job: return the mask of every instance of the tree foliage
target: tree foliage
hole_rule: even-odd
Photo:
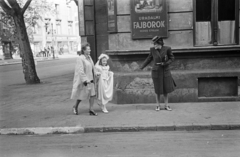
[[[53,4],[49,2],[46,0],[34,0],[31,4],[27,9],[24,15],[24,17],[27,29],[28,35],[32,40],[30,40],[31,43],[33,39],[31,38],[33,35],[35,31],[36,27],[39,27],[41,22],[42,24],[44,21],[43,17],[47,14],[45,13],[53,14],[55,10],[51,8],[53,8]],[[25,0],[18,0],[22,2],[19,2],[24,4],[24,1],[27,1]]]
[[[41,22],[44,22],[43,16],[47,14],[45,13],[52,14],[56,11],[52,8],[53,4],[52,3],[47,1],[48,0],[35,0],[31,2],[31,3],[27,8],[24,14],[24,19],[26,26],[28,35],[30,39],[30,42],[33,42],[33,37],[36,27],[39,27]],[[9,15],[5,12],[0,10],[0,13],[2,18],[0,18],[0,22],[4,23],[9,29],[13,36],[16,36],[16,31],[14,23],[12,16]],[[27,0],[19,0],[17,1],[20,7],[24,7],[24,4],[26,4]],[[8,1],[5,0],[6,4]]]
[[[7,15],[11,16],[14,22],[14,24],[17,36],[20,52],[22,58],[22,62],[24,77],[27,84],[31,84],[40,83],[40,80],[37,75],[34,61],[32,51],[30,45],[29,38],[27,34],[27,30],[26,25],[24,19],[24,14],[29,6],[32,0],[28,0],[23,4],[17,2],[17,0],[0,0],[0,5],[3,10],[6,14]]]

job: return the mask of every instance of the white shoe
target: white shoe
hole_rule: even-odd
[[[160,111],[160,109],[161,111],[160,106],[157,106],[155,110],[158,111]]]
[[[103,113],[108,113],[108,111],[105,107],[102,109]]]
[[[171,111],[173,110],[169,107],[171,106],[167,106],[166,105],[165,110],[170,111]]]

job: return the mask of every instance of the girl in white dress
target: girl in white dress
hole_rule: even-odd
[[[101,108],[104,113],[108,113],[108,111],[106,108],[106,104],[110,101],[112,100],[113,94],[113,77],[114,73],[110,71],[109,70],[109,65],[107,65],[107,60],[109,59],[108,55],[104,54],[101,54],[99,57],[97,62],[95,66],[97,76],[100,76],[98,77],[97,86],[97,95],[98,103],[101,107]]]

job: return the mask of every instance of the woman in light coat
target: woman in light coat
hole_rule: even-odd
[[[97,116],[97,113],[92,109],[94,102],[95,93],[94,78],[94,73],[95,75],[94,68],[94,64],[91,58],[90,53],[91,52],[89,43],[82,46],[82,50],[81,53],[77,59],[74,76],[72,93],[71,95],[71,99],[75,99],[76,101],[75,105],[73,107],[73,113],[76,115],[78,115],[78,106],[82,99],[83,100],[89,99],[89,114],[92,115]]]

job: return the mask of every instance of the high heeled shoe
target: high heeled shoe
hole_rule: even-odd
[[[78,115],[78,111],[77,108],[73,107],[72,110],[75,115]]]
[[[97,113],[95,111],[91,110],[89,110],[89,115],[97,116]]]

